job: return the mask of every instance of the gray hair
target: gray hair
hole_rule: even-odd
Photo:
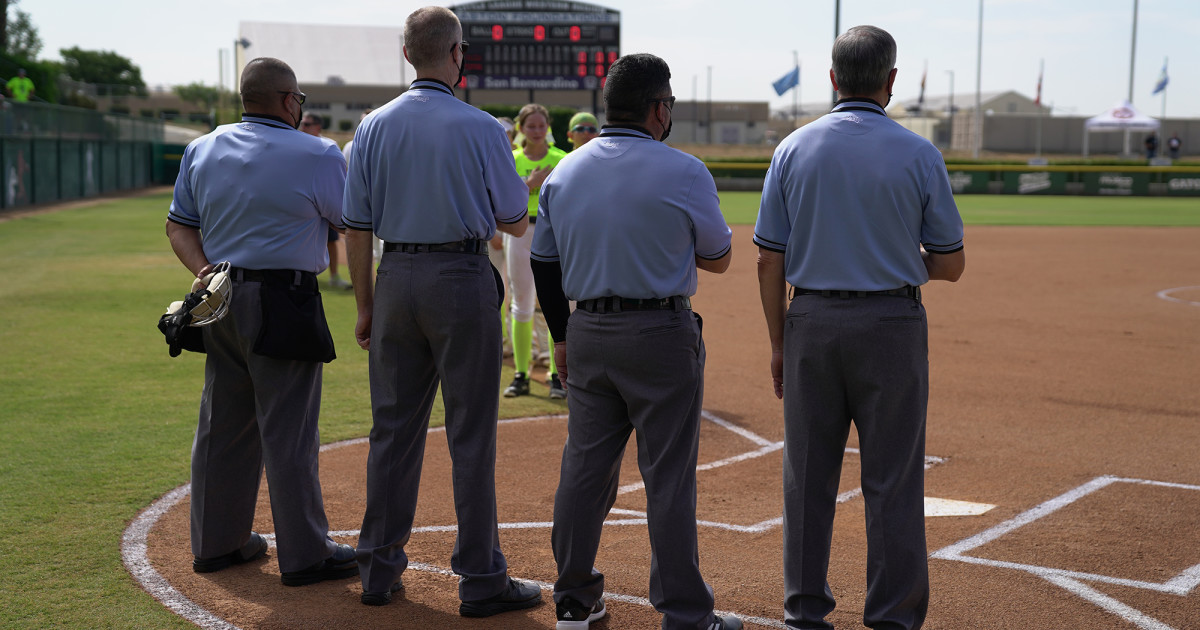
[[[268,105],[283,92],[290,91],[296,89],[296,75],[289,65],[278,59],[266,57],[260,57],[252,60],[243,67],[240,88],[240,93],[245,104]]]
[[[889,74],[895,66],[896,56],[896,43],[890,34],[884,30],[873,26],[864,25],[851,28],[837,38],[832,51],[832,67],[839,94],[843,96],[860,96],[872,94],[886,88]]]
[[[453,46],[458,43],[461,31],[461,25],[456,14],[446,8],[437,6],[429,6],[414,11],[406,20],[403,33],[405,50],[412,65],[419,70],[435,67],[447,55],[451,54]]]

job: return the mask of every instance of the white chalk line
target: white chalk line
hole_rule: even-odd
[[[1177,287],[1160,291],[1155,295],[1159,298],[1168,301],[1194,306],[1200,306],[1200,301],[1186,300],[1172,296],[1171,294],[1176,292],[1192,290],[1200,290],[1200,286],[1188,286],[1184,287]]]
[[[187,598],[152,567],[147,554],[147,534],[163,515],[190,493],[190,482],[170,491],[137,516],[124,533],[121,546],[123,562],[134,578],[148,592],[170,610],[202,628],[217,630],[241,630],[238,626],[229,623]],[[766,454],[782,448],[782,443],[774,443],[706,412],[701,412],[705,418],[762,446],[747,457],[738,456],[719,461],[719,466],[723,466]],[[783,522],[780,517],[755,525],[743,526],[705,521],[697,525],[749,532],[764,531]],[[643,525],[647,523],[644,513],[613,509],[617,513],[630,512],[641,518],[605,520],[605,526]],[[647,598],[615,593],[604,593],[609,600],[653,607]],[[739,615],[743,622],[771,628],[787,628],[781,621],[758,617]],[[454,575],[451,570],[426,563],[412,562],[407,568],[450,576]],[[501,529],[551,528],[551,522],[499,523]],[[500,420],[498,424],[506,424],[563,419],[565,414]],[[357,438],[320,446],[320,452],[369,442],[369,438]],[[457,525],[413,528],[412,532],[452,532],[457,530]],[[360,530],[329,531],[330,536],[337,538],[356,537]],[[262,534],[270,547],[275,547],[275,534]],[[535,581],[544,590],[552,590],[553,584]],[[429,432],[444,431],[444,427],[434,427]],[[704,470],[719,467],[715,461]],[[722,615],[735,613],[714,611]]]
[[[934,552],[930,557],[998,568],[1021,570],[1046,580],[1141,628],[1149,630],[1171,630],[1171,627],[1123,603],[1084,584],[1084,581],[1129,587],[1182,596],[1186,596],[1200,584],[1200,564],[1190,567],[1164,583],[1158,583],[1028,564],[1001,561],[964,555],[968,552],[995,540],[1023,526],[1045,517],[1097,491],[1116,483],[1126,483],[1195,491],[1200,491],[1200,485],[1185,484],[1109,476],[1100,476],[982,532]]]

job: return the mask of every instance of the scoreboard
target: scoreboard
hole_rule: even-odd
[[[528,89],[597,90],[603,88],[609,67],[619,58],[620,11],[580,2],[553,0],[487,0],[449,7],[459,17],[463,30],[463,38],[469,45],[465,60],[466,77],[458,87],[469,89]]]

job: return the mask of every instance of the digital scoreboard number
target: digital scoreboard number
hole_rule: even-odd
[[[550,0],[488,0],[449,7],[458,15],[462,26],[464,39],[469,45],[465,60],[466,77],[458,87],[469,89],[530,89],[595,90],[603,88],[609,67],[619,58],[620,12],[587,3]]]

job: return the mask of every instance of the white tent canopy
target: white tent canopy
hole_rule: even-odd
[[[1125,131],[1124,148],[1125,155],[1130,153],[1129,139],[1131,131],[1157,131],[1160,127],[1160,121],[1138,112],[1128,100],[1122,100],[1115,104],[1112,108],[1099,115],[1087,119],[1084,124],[1083,155],[1088,156],[1090,134],[1094,132],[1110,132]]]

